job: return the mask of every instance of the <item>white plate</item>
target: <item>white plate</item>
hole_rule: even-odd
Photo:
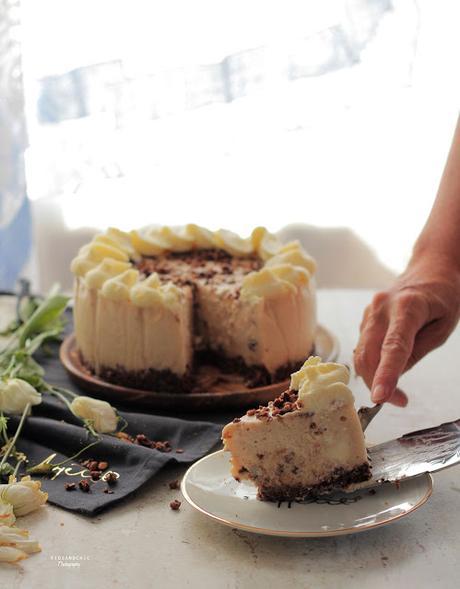
[[[230,453],[219,451],[203,458],[190,467],[186,473],[181,484],[181,490],[186,500],[200,512],[223,524],[246,531],[262,534],[291,537],[315,537],[351,534],[375,528],[397,520],[409,514],[424,504],[432,494],[432,476],[426,474],[402,482],[398,485],[386,483],[377,488],[375,494],[366,490],[357,491],[351,494],[342,494],[333,501],[321,499],[311,503],[272,503],[257,500],[255,487],[249,483],[235,481],[230,473]]]

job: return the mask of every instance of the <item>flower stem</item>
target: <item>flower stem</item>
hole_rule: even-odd
[[[4,371],[2,371],[2,379],[6,379],[10,376],[10,372],[13,368],[15,364],[15,357],[14,353],[11,357],[8,365]]]
[[[64,395],[68,395],[74,398],[78,397],[79,395],[67,389],[60,387],[51,385],[51,389],[55,391],[59,392]]]
[[[65,396],[58,388],[47,385],[46,385],[44,389],[52,395],[58,398],[66,405],[68,409],[72,412],[71,405],[69,401]]]
[[[49,472],[53,469],[61,466],[73,460],[79,456],[84,452],[93,446],[99,443],[99,438],[93,442],[87,445],[76,453],[70,457],[65,459],[62,461],[55,464],[51,463],[46,464],[49,466]],[[31,466],[27,469],[27,473],[32,474],[38,474],[36,473],[42,474],[48,471],[44,471],[38,467],[42,466],[42,462],[37,465]]]
[[[13,437],[11,440],[9,445],[4,454],[0,463],[0,473],[2,472],[2,468],[15,445],[21,431],[31,405],[29,402],[25,407],[20,420],[19,424]]]
[[[99,443],[99,439],[89,444],[72,456],[52,466],[61,466],[66,463],[72,460],[73,460],[79,456],[84,452],[93,446]]]
[[[9,439],[7,434],[7,430],[6,426],[7,422],[7,419],[2,411],[0,413],[1,433],[6,444],[8,443]]]
[[[25,460],[23,459],[19,459],[21,460],[18,460],[15,466],[13,473],[12,472],[12,477],[16,477],[20,467],[23,462],[25,462]]]

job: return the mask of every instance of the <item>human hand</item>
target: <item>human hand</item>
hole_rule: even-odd
[[[376,403],[388,402],[401,407],[407,405],[408,399],[405,393],[397,387],[399,377],[428,353],[445,342],[460,318],[460,272],[451,261],[442,256],[431,255],[422,255],[413,260],[404,274],[400,276],[388,291],[377,293],[365,311],[360,328],[360,338],[354,353],[355,370],[364,380],[371,391],[372,401]]]

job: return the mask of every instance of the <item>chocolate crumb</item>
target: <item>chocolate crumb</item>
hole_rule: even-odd
[[[343,416],[340,417],[340,421],[345,422],[347,420],[346,416],[341,415]]]
[[[90,472],[91,476],[91,478],[93,481],[97,481],[99,480],[101,475],[101,471],[95,470],[94,470]]]
[[[105,482],[109,484],[109,485],[113,485],[117,483],[118,478],[114,472],[108,472],[104,477]]]
[[[83,479],[79,481],[78,485],[81,491],[88,493],[90,490],[90,485],[88,481]]]
[[[172,449],[169,441],[156,441],[158,442],[153,442],[153,443],[152,447],[161,452],[167,453],[172,451]]]
[[[237,423],[241,422],[241,418],[234,418],[233,421],[233,423]]]
[[[107,487],[108,488],[106,488],[102,491],[106,494],[113,494],[114,492],[114,491]]]
[[[171,490],[175,490],[179,489],[180,485],[179,484],[179,480],[176,479],[176,480],[169,482],[169,487]]]
[[[72,491],[76,489],[76,484],[74,483],[65,483],[65,490],[68,491]]]
[[[368,492],[369,495],[375,495],[377,491],[374,489],[370,489]]]
[[[171,509],[172,510],[177,511],[180,509],[181,503],[179,500],[175,499],[176,500],[171,501],[169,505]]]
[[[264,455],[263,453],[257,453],[256,455],[258,459],[261,459],[259,460],[263,459]]]
[[[151,447],[152,441],[144,434],[137,434],[135,438],[135,443],[146,447]]]

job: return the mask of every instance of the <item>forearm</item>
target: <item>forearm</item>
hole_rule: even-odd
[[[442,258],[460,272],[460,118],[455,131],[452,144],[442,177],[436,199],[426,224],[414,247],[411,264],[415,263],[422,257],[426,255]]]

